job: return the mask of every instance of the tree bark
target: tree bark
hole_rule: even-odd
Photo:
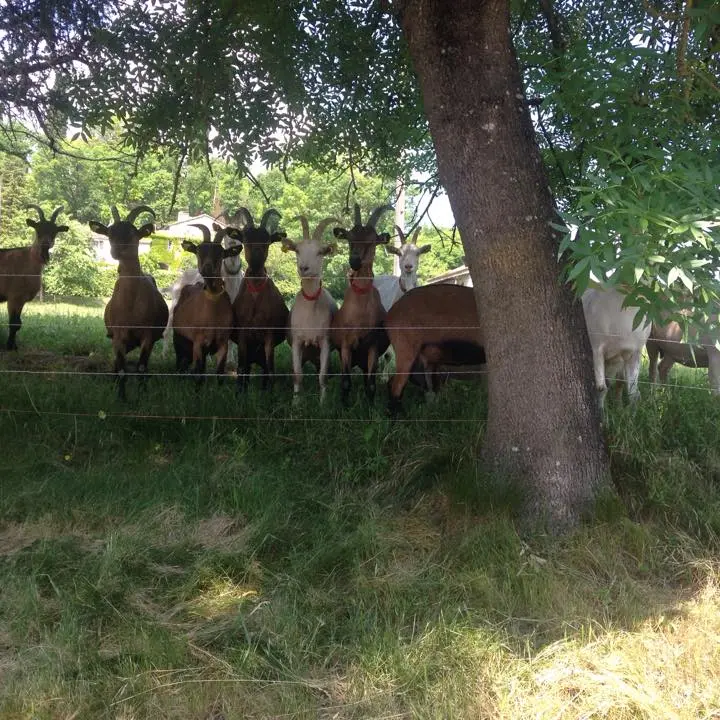
[[[609,484],[609,464],[600,425],[600,414],[593,381],[591,353],[582,310],[569,287],[560,281],[557,253],[560,238],[549,222],[558,221],[539,152],[510,35],[508,0],[402,0],[396,5],[420,86],[437,156],[440,177],[448,195],[462,237],[485,337],[489,396],[488,421],[482,457],[491,471],[506,474],[523,484],[525,495],[524,518],[544,520],[556,532],[574,525],[591,506],[598,491]]]

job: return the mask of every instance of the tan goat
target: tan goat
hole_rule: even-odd
[[[255,226],[252,216],[246,208],[240,208],[236,213],[236,217],[244,218],[244,229],[227,228],[228,236],[243,243],[247,268],[233,305],[235,327],[232,338],[238,346],[238,390],[245,390],[252,364],[258,364],[263,370],[262,388],[270,387],[275,370],[275,347],[285,340],[289,313],[282,296],[267,272],[265,266],[270,245],[281,240],[287,235],[276,230],[280,215],[275,209],[268,209],[262,217],[259,228]]]
[[[185,240],[182,244],[183,249],[196,255],[198,270],[203,280],[203,284],[193,284],[183,287],[173,314],[173,342],[176,354],[177,370],[185,370],[193,361],[195,374],[202,380],[208,354],[215,354],[218,377],[224,373],[230,337],[233,327],[233,308],[222,279],[222,267],[224,259],[238,255],[243,248],[240,243],[230,248],[224,248],[222,243],[226,230],[217,224],[212,224],[215,234],[214,241],[206,225],[195,224],[203,233],[204,239],[200,245]]]
[[[69,231],[69,227],[65,225],[60,226],[54,223],[63,208],[59,207],[55,209],[50,219],[47,220],[41,207],[37,205],[31,205],[27,208],[37,209],[39,221],[28,218],[25,223],[36,231],[33,244],[27,247],[4,249],[0,249],[0,302],[7,302],[9,321],[9,333],[6,347],[9,351],[17,349],[15,336],[22,326],[21,314],[25,304],[34,298],[40,292],[42,272],[49,259],[49,250],[53,247],[57,233]]]
[[[376,233],[375,225],[383,213],[394,209],[390,206],[381,206],[372,211],[366,224],[362,224],[359,204],[354,205],[354,226],[349,230],[339,227],[334,228],[334,236],[349,241],[349,281],[342,306],[333,319],[330,335],[331,342],[340,349],[342,370],[341,385],[341,398],[344,404],[348,402],[351,384],[350,373],[354,366],[360,367],[364,374],[366,395],[371,402],[374,398],[376,387],[375,375],[379,358],[387,349],[389,342],[383,326],[385,312],[378,292],[373,283],[373,265],[377,244],[388,244],[390,237],[388,233]]]
[[[441,365],[477,366],[485,363],[484,344],[473,289],[463,286],[436,284],[416,288],[403,295],[392,307],[385,320],[385,327],[396,356],[396,371],[390,382],[390,397],[389,410],[394,414],[399,408],[401,396],[408,381],[416,370],[425,373],[426,390],[434,390],[437,385],[437,372]]]
[[[108,336],[111,340],[114,356],[114,371],[118,376],[118,392],[121,399],[125,399],[126,367],[126,354],[136,348],[140,347],[140,355],[137,366],[137,374],[144,375],[147,371],[149,359],[154,343],[161,338],[168,321],[168,306],[157,288],[153,277],[142,272],[138,255],[140,239],[154,233],[154,226],[151,222],[136,229],[133,223],[143,211],[154,215],[154,210],[142,204],[131,211],[123,222],[116,207],[112,205],[113,224],[106,226],[93,220],[89,224],[92,230],[109,238],[112,257],[118,261],[118,276],[110,299],[105,308],[104,318]]]

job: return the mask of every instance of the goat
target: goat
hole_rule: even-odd
[[[275,209],[266,210],[262,218],[259,227],[255,227],[252,216],[246,208],[241,208],[235,213],[244,219],[244,229],[228,228],[227,232],[230,237],[242,242],[247,268],[237,296],[233,304],[235,320],[232,338],[238,346],[238,367],[237,384],[238,390],[245,390],[252,364],[258,364],[263,372],[262,388],[266,389],[270,386],[275,369],[274,355],[276,346],[285,340],[289,313],[282,296],[272,280],[268,276],[265,266],[270,245],[283,239],[287,234],[276,230],[280,215]]]
[[[606,377],[612,380],[618,372],[626,382],[629,399],[635,403],[639,398],[638,382],[642,349],[646,343],[651,331],[651,323],[642,321],[634,330],[633,325],[638,308],[623,306],[625,295],[615,289],[591,288],[582,295],[582,302],[585,319],[591,345],[596,388],[599,393],[601,407],[603,407],[607,390]]]
[[[321,403],[325,398],[327,372],[331,347],[329,333],[332,320],[338,309],[335,301],[327,290],[322,287],[323,259],[334,251],[334,245],[322,245],[322,236],[325,229],[336,218],[326,218],[317,225],[311,237],[307,217],[299,216],[303,231],[303,241],[296,243],[288,239],[283,239],[283,249],[295,252],[298,272],[301,282],[301,291],[297,294],[291,311],[287,339],[292,349],[293,371],[293,387],[295,398],[299,396],[302,379],[303,364],[311,360],[318,370]]]
[[[373,283],[379,292],[382,304],[386,311],[390,310],[394,303],[401,298],[403,294],[416,287],[420,256],[431,250],[431,245],[427,244],[420,247],[416,244],[420,230],[418,226],[408,243],[406,236],[400,227],[395,226],[401,241],[400,248],[387,244],[386,251],[399,256],[400,276],[390,275],[382,275],[375,277]]]
[[[398,411],[402,394],[408,381],[417,369],[425,373],[426,390],[434,390],[437,385],[437,370],[440,365],[477,365],[485,363],[484,336],[480,325],[473,288],[463,286],[437,284],[416,288],[406,293],[392,306],[385,320],[385,328],[396,356],[396,369],[389,386],[389,409],[392,415]]]
[[[683,342],[683,331],[681,325],[674,320],[665,324],[653,323],[651,333],[646,345],[649,362],[649,378],[651,383],[657,382],[658,372],[660,383],[665,384],[670,370],[675,362],[690,367],[708,367],[709,384],[714,394],[720,394],[720,353],[715,344],[719,338],[718,331],[710,332],[702,332],[697,329],[691,330],[690,337],[692,344]],[[658,367],[658,357],[662,358]]]
[[[199,245],[187,240],[182,243],[183,249],[196,255],[198,270],[203,280],[203,284],[186,285],[182,290],[173,316],[173,342],[176,354],[176,364],[178,371],[186,370],[192,360],[194,364],[193,372],[202,380],[208,354],[215,354],[218,377],[224,374],[230,336],[233,329],[233,310],[221,276],[221,268],[224,258],[239,254],[242,249],[241,243],[228,249],[223,247],[222,240],[226,230],[214,223],[215,239],[205,225],[196,224],[203,233],[203,242]]]
[[[137,229],[133,223],[143,211],[155,215],[149,206],[141,205],[131,210],[126,219],[122,221],[115,205],[111,207],[113,222],[110,227],[95,221],[88,222],[92,230],[109,238],[112,257],[118,261],[118,275],[112,295],[105,308],[104,319],[108,336],[111,340],[114,356],[114,370],[118,379],[118,392],[120,399],[125,399],[126,369],[126,354],[136,348],[141,348],[137,368],[138,374],[145,375],[154,343],[161,338],[169,316],[167,304],[158,289],[153,277],[142,272],[138,255],[140,239],[154,233],[154,225],[150,222]]]
[[[0,302],[7,302],[9,321],[9,333],[6,346],[7,350],[17,350],[16,335],[22,326],[21,315],[24,305],[35,297],[41,289],[42,270],[49,260],[49,251],[53,247],[57,234],[69,231],[68,225],[57,225],[55,221],[64,208],[60,207],[55,209],[48,221],[39,205],[29,205],[28,209],[32,208],[38,211],[39,220],[26,219],[27,225],[35,230],[35,236],[32,245],[25,247],[5,249],[0,249]]]
[[[222,264],[222,277],[225,289],[232,304],[236,298],[243,280],[242,263],[239,250],[238,252],[224,256]],[[241,209],[239,209],[230,217],[226,211],[220,216],[226,227],[234,227],[242,230],[242,216]],[[222,241],[224,249],[231,249],[235,247],[242,249],[242,243],[228,234],[224,233]]]
[[[174,312],[183,290],[186,286],[203,285],[204,281],[200,271],[195,267],[184,270],[181,274],[179,278],[175,281],[170,289],[171,301],[169,312],[168,322],[163,334],[163,357],[167,357],[171,340],[171,334],[173,322]]]
[[[354,225],[350,230],[340,227],[334,228],[334,236],[349,241],[349,261],[348,286],[345,292],[343,305],[333,318],[330,335],[331,342],[340,349],[342,370],[341,385],[341,400],[347,405],[351,384],[350,374],[352,367],[357,366],[363,370],[366,394],[371,403],[374,399],[376,385],[375,374],[379,357],[385,352],[389,343],[383,324],[386,313],[377,290],[373,284],[373,262],[378,244],[387,244],[390,238],[387,233],[377,234],[375,226],[382,213],[394,209],[390,206],[380,206],[372,211],[366,224],[362,224],[359,204],[354,204]]]

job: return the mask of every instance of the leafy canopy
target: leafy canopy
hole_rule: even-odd
[[[7,130],[5,141],[32,122],[57,146],[69,126],[78,127],[87,139],[93,127],[108,133],[117,118],[123,127],[122,141],[141,155],[158,146],[181,158],[217,157],[232,160],[243,172],[255,158],[284,170],[297,160],[323,168],[350,166],[373,169],[386,176],[407,175],[411,169],[434,173],[434,156],[420,97],[391,1],[353,0],[286,0],[280,3],[205,0],[95,3],[88,0],[25,0],[0,7],[0,54],[4,84],[0,90],[0,110]],[[633,299],[656,314],[662,308],[685,301],[709,314],[717,301],[718,234],[720,171],[718,140],[720,9],[714,0],[628,0],[620,13],[614,0],[516,0],[511,27],[534,110],[536,127],[559,208],[579,231],[561,247],[569,276],[581,293],[591,278],[635,288]]]

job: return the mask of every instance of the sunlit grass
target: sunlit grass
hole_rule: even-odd
[[[619,498],[605,503],[596,518],[562,540],[518,531],[513,520],[515,492],[483,474],[476,460],[484,424],[483,395],[478,386],[451,382],[431,405],[410,393],[402,422],[391,424],[384,414],[382,387],[374,410],[367,409],[360,387],[349,410],[340,407],[336,377],[323,407],[310,377],[300,407],[293,407],[287,377],[268,396],[253,386],[244,398],[210,380],[198,390],[188,378],[154,377],[144,392],[130,383],[128,404],[118,403],[110,377],[92,373],[110,363],[100,308],[58,307],[29,305],[18,354],[0,355],[0,370],[37,368],[50,374],[0,374],[0,417],[0,716],[11,718],[373,718],[699,718],[720,712],[720,577],[717,559],[720,524],[720,402],[692,387],[708,382],[702,373],[679,371],[676,386],[653,391],[642,385],[643,402],[633,411],[612,404],[607,430]],[[57,368],[89,372],[81,377],[53,373]],[[173,367],[157,353],[154,370]],[[288,350],[283,348],[278,367],[289,369]],[[30,323],[47,320],[48,334]]]

